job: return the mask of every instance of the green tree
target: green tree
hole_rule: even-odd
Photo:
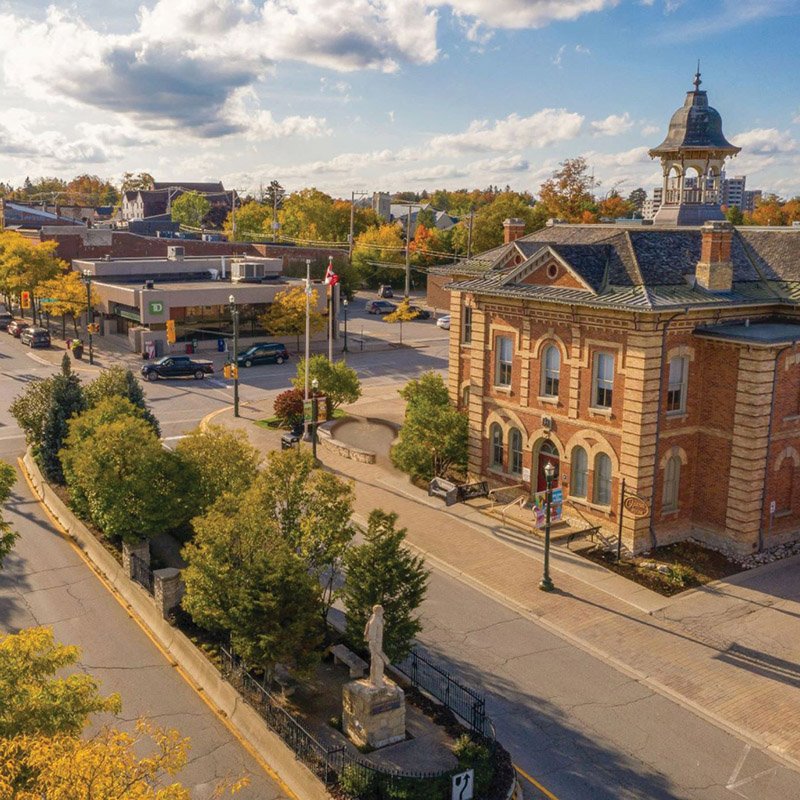
[[[640,187],[631,192],[627,198],[628,202],[633,208],[637,217],[641,217],[644,204],[647,199],[647,191]]]
[[[259,323],[272,336],[292,335],[296,336],[296,347],[298,353],[300,349],[299,337],[304,334],[306,322],[306,296],[304,287],[295,287],[277,293],[267,310],[259,319]],[[312,333],[324,330],[325,326],[325,318],[317,310],[318,292],[313,288],[309,299],[311,310],[309,316],[309,327]]]
[[[346,635],[352,645],[360,649],[364,648],[364,630],[374,604],[383,605],[385,624],[384,651],[391,661],[398,662],[407,656],[416,635],[422,627],[416,612],[424,599],[427,589],[429,574],[421,557],[413,555],[404,545],[405,529],[396,529],[397,514],[375,509],[370,514],[363,544],[350,548],[345,557],[346,579],[343,598],[346,609]]]
[[[82,412],[86,407],[86,401],[79,378],[72,372],[68,355],[65,353],[62,360],[62,371],[53,381],[49,407],[42,431],[42,436],[36,451],[37,460],[43,471],[44,477],[49,481],[63,485],[64,477],[59,454],[68,432],[68,423],[71,417]]]
[[[276,665],[281,664],[302,674],[318,662],[321,633],[316,587],[303,562],[280,536],[275,521],[266,516],[263,507],[253,501],[250,491],[238,497],[230,497],[203,516],[193,519],[194,538],[182,551],[189,565],[183,572],[187,590],[181,603],[195,622],[212,632],[226,634],[235,650],[249,666],[264,669],[266,684],[270,682]]]
[[[311,355],[308,363],[309,371],[309,385],[315,378],[318,382],[319,392],[326,397],[327,418],[331,418],[333,411],[342,404],[350,404],[356,402],[361,395],[361,386],[356,371],[343,361],[331,362],[323,354]],[[304,392],[306,363],[304,358],[299,360],[296,375],[292,380],[293,387]]]
[[[70,478],[69,488],[78,492],[80,497],[85,498],[86,508],[92,521],[108,538],[135,541],[182,527],[193,513],[181,463],[174,453],[165,450],[149,424],[143,419],[127,416],[99,426],[89,440],[64,453],[69,464]]]
[[[136,174],[129,172],[125,172],[122,177],[121,186],[121,194],[129,191],[152,190],[154,185],[154,179],[149,173],[141,172]]]
[[[77,663],[79,654],[78,648],[54,642],[52,628],[36,627],[0,636],[0,738],[9,738],[27,735],[53,736],[60,734],[79,735],[87,724],[89,715],[93,713],[118,712],[121,705],[117,694],[104,698],[99,695],[99,683],[91,676],[79,671],[63,677],[55,677],[58,672]]]
[[[84,390],[87,406],[91,409],[106,398],[114,396],[122,397],[126,399],[142,412],[141,416],[152,426],[155,433],[160,436],[160,427],[157,419],[147,404],[141,384],[133,374],[131,370],[118,366],[114,366],[105,370],[96,378],[87,385]]]
[[[236,208],[235,213],[236,232],[237,236],[248,234],[253,235],[263,235],[269,230],[272,219],[272,207],[255,201],[250,201]],[[233,233],[234,214],[229,213],[224,223],[223,228],[226,233]]]
[[[723,207],[723,211],[728,222],[736,226],[744,225],[744,215],[740,208],[736,205],[734,205],[727,207]]]
[[[489,204],[482,207],[476,212],[473,225],[472,250],[473,255],[497,247],[503,243],[504,234],[503,221],[508,218],[522,218],[525,222],[525,233],[530,233],[542,226],[534,210],[531,199],[528,195],[511,192],[507,192],[499,195]],[[465,254],[467,250],[467,241],[468,232],[466,226],[463,222],[458,225],[461,229],[458,237],[453,237],[459,253]]]
[[[266,465],[253,487],[250,501],[263,510],[264,514],[275,520],[280,537],[304,563],[309,574],[314,577],[318,590],[318,605],[323,622],[327,620],[328,611],[338,595],[337,586],[342,560],[355,532],[351,519],[353,512],[354,494],[353,485],[317,467],[311,454],[307,449],[294,448],[286,451],[274,451],[269,454]]]
[[[51,403],[53,389],[55,378],[51,377],[29,383],[24,391],[13,400],[10,406],[10,411],[25,434],[26,444],[34,449],[35,454],[41,442]]]
[[[12,490],[17,478],[16,472],[13,466],[4,461],[0,461],[0,507],[4,506],[11,495]],[[11,527],[9,523],[0,514],[0,568],[2,568],[4,559],[8,556],[13,547],[18,535]]]
[[[440,375],[429,371],[419,379],[412,380],[400,393],[407,402],[403,425],[390,454],[392,462],[396,467],[417,480],[430,480],[433,476],[443,475],[452,469],[462,472],[466,469],[468,432],[468,422],[466,414],[453,407],[449,401],[446,388]]]
[[[176,453],[187,472],[187,480],[191,485],[197,509],[202,512],[214,504],[219,497],[226,493],[240,494],[248,489],[258,473],[260,454],[250,443],[245,432],[240,430],[234,431],[213,424],[202,428],[196,428],[177,444]]]
[[[211,204],[205,197],[193,191],[182,194],[171,202],[171,220],[191,228],[200,228],[206,216],[211,209]]]

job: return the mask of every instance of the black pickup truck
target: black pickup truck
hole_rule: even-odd
[[[159,378],[190,377],[201,380],[207,374],[213,374],[213,364],[209,361],[191,359],[187,356],[166,356],[151,363],[145,364],[141,369],[142,376],[149,381],[154,381]]]

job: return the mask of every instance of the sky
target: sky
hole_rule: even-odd
[[[48,2],[41,0],[0,0],[0,180],[18,185],[28,176],[94,174],[118,181],[123,172],[147,171],[160,181],[222,180],[228,188],[252,192],[275,178],[289,191],[311,186],[344,198],[353,192],[483,188],[491,184],[533,192],[567,158],[585,156],[598,182],[597,195],[659,184],[660,169],[646,154],[664,138],[670,117],[690,89],[698,58],[710,104],[722,114],[724,134],[743,150],[728,166],[728,175],[748,175],[747,185],[789,197],[800,193],[799,0],[179,0]]]

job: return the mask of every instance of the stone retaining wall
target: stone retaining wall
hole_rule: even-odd
[[[22,461],[37,495],[70,537],[128,605],[129,610],[146,627],[161,646],[180,666],[196,686],[221,713],[267,764],[301,800],[330,800],[330,796],[322,784],[295,756],[279,737],[268,728],[261,717],[220,674],[218,670],[182,632],[172,627],[164,620],[146,590],[128,578],[125,570],[70,510],[44,480],[29,450]]]
[[[332,429],[339,420],[331,420],[318,426],[318,442],[323,448],[331,451],[342,457],[362,463],[372,464],[376,463],[376,454],[373,452],[354,447],[345,443],[340,440],[333,438]]]

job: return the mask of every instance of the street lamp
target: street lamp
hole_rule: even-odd
[[[89,364],[93,366],[93,338],[91,326],[93,322],[93,317],[91,305],[91,282],[92,276],[91,271],[87,269],[82,271],[83,280],[86,286],[87,296],[86,327],[88,339],[89,353]]]
[[[549,460],[544,466],[543,470],[545,475],[546,484],[545,511],[545,536],[544,559],[544,570],[542,579],[539,584],[540,590],[549,592],[554,590],[554,585],[551,579],[549,572],[550,538],[551,518],[552,490],[552,484],[555,472],[555,468]]]
[[[318,411],[318,402],[317,393],[319,385],[318,379],[314,378],[311,383],[312,389],[311,405],[312,419],[311,421],[312,425],[311,435],[312,449],[312,456],[316,461],[317,453],[317,433]]]
[[[238,331],[239,311],[236,304],[234,295],[229,295],[229,303],[233,329],[233,358],[231,368],[234,384],[234,416],[239,418],[239,396],[238,373]]]
[[[343,352],[346,353],[348,352],[347,334],[347,319],[348,307],[349,303],[346,297],[342,302],[344,314],[344,341]]]

